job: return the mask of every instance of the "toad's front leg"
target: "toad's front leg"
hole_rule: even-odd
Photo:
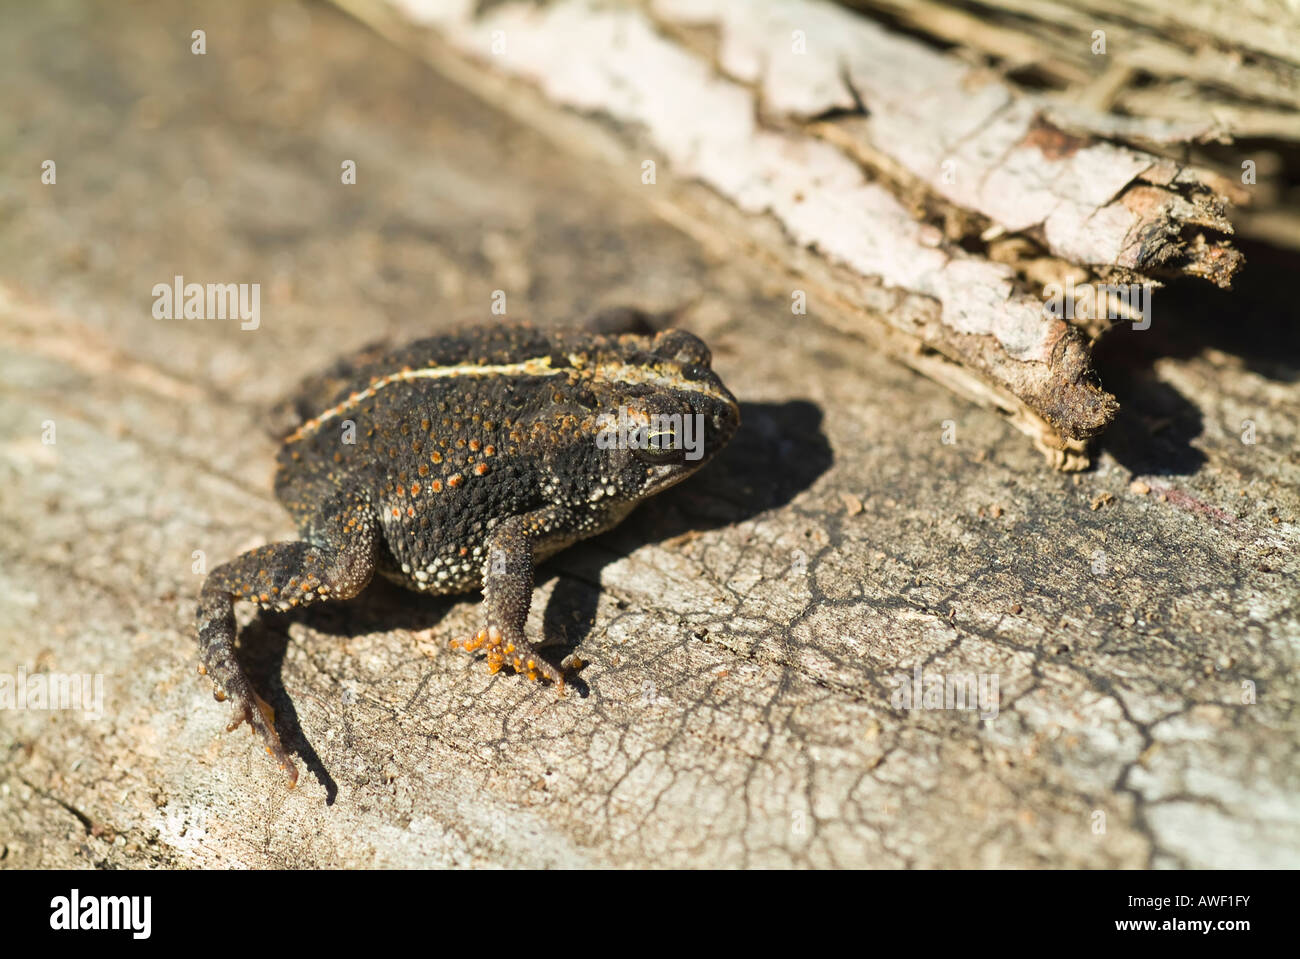
[[[232,699],[235,709],[231,730],[246,721],[262,739],[267,750],[288,776],[291,788],[297,781],[297,770],[284,749],[274,728],[274,715],[269,706],[256,694],[235,657],[236,624],[232,605],[240,600],[256,603],[263,609],[282,611],[319,601],[348,599],[358,594],[372,579],[378,542],[378,527],[368,506],[357,497],[344,497],[331,503],[307,532],[314,542],[283,542],[260,547],[214,569],[204,583],[197,611],[200,671],[212,681],[216,700]]]
[[[512,517],[496,526],[488,537],[483,584],[485,625],[473,639],[450,644],[472,651],[485,647],[489,668],[494,673],[507,663],[530,679],[546,678],[554,682],[562,695],[564,686],[563,674],[538,654],[536,648],[525,636],[525,627],[531,603],[534,580],[534,547],[557,528],[563,528],[564,512],[563,507],[546,507],[533,512]]]

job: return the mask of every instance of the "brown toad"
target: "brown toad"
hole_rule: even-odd
[[[536,563],[576,541],[613,527],[644,499],[690,476],[727,443],[739,424],[739,406],[711,368],[710,350],[695,335],[675,329],[649,335],[602,335],[492,326],[418,341],[397,349],[370,347],[305,382],[289,411],[293,425],[282,440],[274,492],[298,524],[302,540],[260,546],[213,570],[204,583],[197,612],[201,671],[211,679],[217,700],[234,699],[236,726],[247,720],[293,783],[298,774],[275,732],[273,712],[252,688],[236,660],[234,602],[243,600],[276,610],[356,596],[376,572],[409,589],[441,594],[483,588],[482,628],[463,648],[485,648],[492,672],[508,665],[532,679],[544,677],[563,687],[563,674],[539,655],[524,633]]]

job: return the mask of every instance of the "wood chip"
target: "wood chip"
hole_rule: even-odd
[[[1115,499],[1114,495],[1108,492],[1103,492],[1093,499],[1090,505],[1090,509],[1094,511],[1098,510],[1103,506],[1112,503]]]

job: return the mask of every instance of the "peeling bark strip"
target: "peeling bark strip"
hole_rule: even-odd
[[[870,20],[818,0],[760,3],[749,0],[652,0],[653,12],[668,26],[710,26],[719,33],[717,60],[725,75],[760,89],[764,111],[801,122],[835,111],[865,112],[865,121],[845,128],[837,138],[862,160],[879,152],[893,161],[891,167],[953,204],[982,214],[1006,232],[1031,235],[1056,257],[1089,267],[1141,275],[1188,273],[1227,287],[1242,261],[1238,251],[1196,229],[1232,234],[1218,178],[1130,148],[1067,135],[1044,120],[1049,101],[1020,94],[988,73],[885,29]],[[834,132],[835,122],[819,125],[819,133]]]
[[[957,389],[1011,412],[1016,425],[1030,434],[1058,468],[1081,468],[1087,462],[1082,445],[1114,417],[1115,400],[1092,383],[1087,344],[1069,324],[1044,315],[1039,299],[1016,290],[1013,269],[947,244],[938,228],[921,222],[884,186],[868,181],[858,163],[834,145],[796,130],[774,130],[759,123],[755,92],[748,86],[718,75],[709,61],[668,38],[644,11],[635,7],[605,8],[564,0],[543,6],[517,3],[498,5],[475,18],[468,3],[457,10],[446,4],[404,0],[397,5],[409,16],[432,27],[455,48],[540,89],[549,102],[587,113],[599,113],[643,132],[668,161],[673,174],[703,182],[748,216],[772,215],[799,246],[818,250],[833,263],[938,306],[891,311],[855,323],[885,323],[912,340],[911,352],[940,354],[976,375],[984,387],[973,388],[968,375]],[[912,362],[927,373],[949,372],[951,366]]]

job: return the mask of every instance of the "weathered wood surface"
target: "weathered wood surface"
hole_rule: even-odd
[[[1286,284],[1295,264],[1258,249],[1233,295],[1175,284],[1180,326],[1120,335],[1102,351],[1104,381],[1125,403],[1091,473],[1052,474],[1000,417],[968,405],[835,329],[830,302],[790,316],[791,277],[741,250],[712,248],[662,222],[600,163],[577,159],[458,89],[331,7],[238,3],[9,6],[0,38],[0,610],[0,671],[103,673],[105,715],[0,711],[0,866],[264,866],[441,865],[1243,866],[1300,864],[1296,691],[1299,346]],[[302,375],[376,336],[408,337],[485,319],[493,289],[508,290],[510,317],[557,321],[623,302],[671,310],[713,345],[719,371],[744,402],[744,427],[722,459],[606,536],[556,557],[538,589],[534,617],[587,659],[578,694],[561,699],[445,648],[472,625],[475,600],[434,602],[385,588],[302,617],[244,617],[247,658],[303,765],[299,789],[289,792],[248,731],[222,732],[226,716],[194,669],[195,550],[211,564],[293,530],[270,496],[272,455],[264,411]],[[151,287],[178,274],[196,282],[261,282],[263,323],[153,320]],[[999,713],[895,709],[891,684],[921,665],[926,675],[996,674]],[[190,32],[206,29],[208,54],[192,56]],[[43,160],[57,161],[57,185],[40,184]],[[345,159],[357,161],[357,185],[338,182]]]

